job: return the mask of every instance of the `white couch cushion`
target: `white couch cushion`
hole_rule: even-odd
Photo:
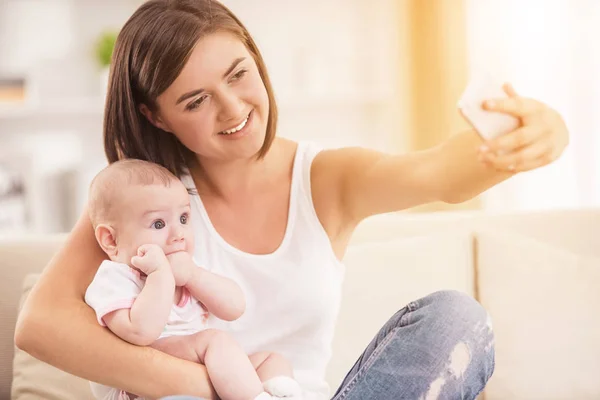
[[[570,250],[579,254],[591,255],[600,257],[600,209],[575,209],[573,210],[525,212],[517,212],[508,214],[477,211],[459,212],[442,212],[419,214],[402,212],[398,213],[393,213],[371,217],[361,223],[352,238],[352,244],[385,240],[395,238],[420,236],[432,234],[449,229],[459,228],[468,231],[487,228],[513,231]]]
[[[487,230],[477,233],[477,248],[478,284],[481,302],[492,316],[496,338],[496,370],[486,389],[486,400],[502,399],[555,400],[564,399],[600,399],[600,258],[580,255],[530,238],[507,232],[493,232]]]
[[[421,237],[407,238],[375,243],[367,243],[350,247],[345,258],[346,274],[342,304],[333,345],[333,358],[328,371],[328,380],[334,391],[372,338],[394,313],[410,302],[436,291],[446,289],[454,289],[473,295],[473,278],[472,250],[473,240],[472,235],[459,230],[449,230],[442,233]]]

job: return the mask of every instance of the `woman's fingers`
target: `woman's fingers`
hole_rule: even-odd
[[[510,172],[523,172],[532,170],[541,167],[546,166],[554,160],[550,154],[546,153],[546,154],[532,160],[530,160],[524,163],[519,167],[515,167],[514,171],[509,169]]]
[[[484,102],[483,106],[486,110],[510,114],[520,119],[521,126],[513,131],[489,141],[481,146],[479,156],[482,161],[500,171],[509,171],[513,172],[526,171],[548,164],[559,157],[569,142],[569,133],[564,121],[558,112],[543,103],[536,100],[519,96],[512,86],[507,83],[503,88],[508,97],[504,98],[494,99]]]
[[[484,144],[481,149],[483,153],[488,152],[500,154],[503,153],[510,153],[541,139],[547,132],[543,126],[535,125],[531,125],[529,126],[524,126],[504,135],[498,137]]]
[[[503,89],[505,92],[509,97],[517,97],[518,95],[513,86],[509,83],[506,83],[503,85]]]
[[[519,118],[527,117],[540,111],[543,107],[543,105],[537,101],[532,99],[518,96],[515,95],[514,97],[491,99],[484,102],[483,107],[485,110],[509,114]],[[510,88],[513,92],[515,94],[514,89]]]
[[[550,141],[539,141],[515,151],[500,155],[490,153],[484,156],[484,160],[494,168],[501,171],[520,172],[529,170],[546,164],[552,161],[552,147]]]

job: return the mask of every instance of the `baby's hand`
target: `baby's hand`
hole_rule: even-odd
[[[136,256],[132,257],[131,264],[142,272],[148,275],[158,270],[169,266],[169,263],[162,249],[158,245],[152,244],[146,244],[139,247]]]
[[[190,254],[184,251],[180,251],[171,254],[167,256],[167,260],[169,261],[171,268],[175,281],[175,286],[184,286],[188,283],[191,278],[192,274],[192,268],[194,264],[192,258]]]

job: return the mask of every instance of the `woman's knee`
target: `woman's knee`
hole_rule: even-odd
[[[482,305],[472,297],[462,292],[450,290],[436,292],[418,301],[420,307],[426,308],[430,314],[440,318],[451,319],[454,324],[465,324],[468,328],[472,325],[477,326],[484,326],[490,330],[492,328],[490,316]]]
[[[436,292],[418,301],[418,305],[424,312],[424,316],[428,319],[432,329],[438,330],[440,335],[447,337],[450,342],[461,343],[470,348],[471,353],[478,353],[483,356],[490,357],[490,352],[493,358],[493,345],[494,341],[491,318],[482,305],[469,295],[456,291],[449,290]]]

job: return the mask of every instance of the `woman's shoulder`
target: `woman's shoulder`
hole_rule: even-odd
[[[300,148],[300,142],[291,139],[283,138],[276,138],[273,143],[271,150],[280,155],[279,162],[288,162],[294,159],[295,152]]]
[[[282,138],[281,149],[292,149],[291,159],[301,159],[303,164],[299,165],[303,172],[304,193],[309,197],[317,217],[332,243],[336,255],[340,258],[344,248],[344,242],[343,238],[348,232],[346,228],[350,226],[347,221],[344,212],[342,193],[345,177],[348,176],[344,172],[352,162],[352,158],[361,152],[360,149],[344,148],[338,148],[330,149],[322,147],[317,143],[303,141],[297,142]],[[294,154],[302,156],[294,158]]]
[[[302,161],[304,167],[310,171],[310,181],[311,187],[316,188],[320,185],[324,185],[324,189],[335,189],[342,181],[346,175],[344,172],[349,165],[353,164],[353,157],[362,157],[365,150],[361,148],[351,148],[347,147],[337,148],[325,148],[314,142],[308,141],[296,141],[280,138],[274,142],[274,152],[278,154],[278,163],[292,166],[294,160],[299,159]]]

